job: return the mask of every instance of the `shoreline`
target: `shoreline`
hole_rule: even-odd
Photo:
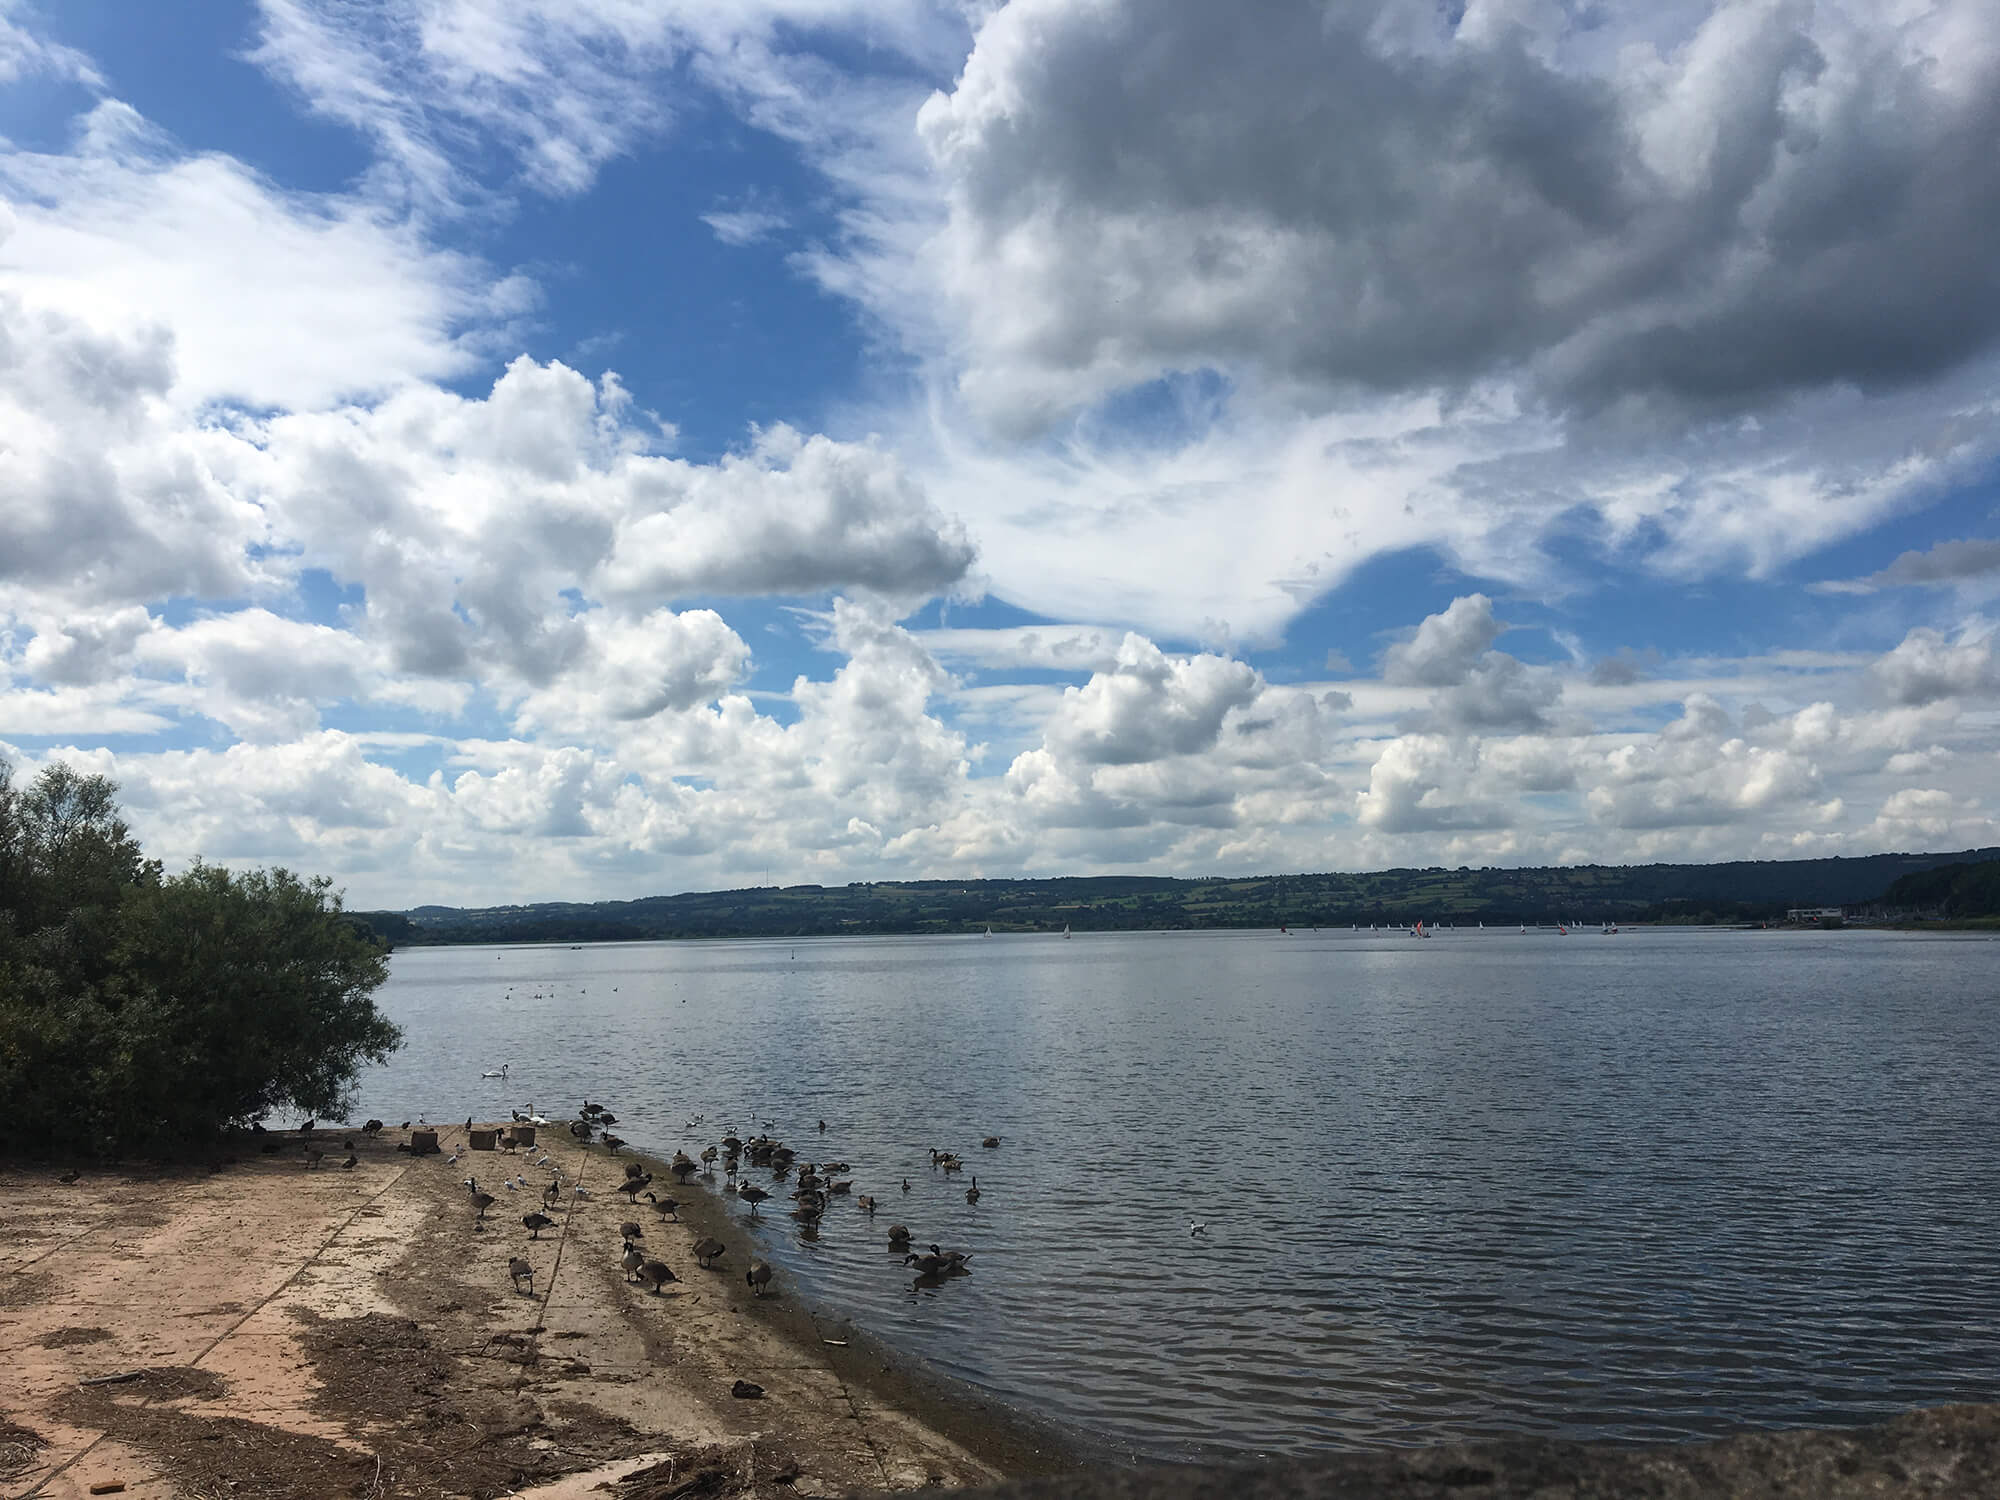
[[[1111,1455],[888,1347],[778,1278],[769,1297],[754,1297],[743,1276],[757,1244],[708,1190],[673,1189],[686,1206],[677,1225],[612,1191],[632,1155],[579,1145],[559,1122],[528,1153],[463,1152],[464,1126],[440,1128],[441,1155],[406,1155],[395,1127],[372,1139],[343,1127],[239,1137],[210,1163],[92,1168],[65,1185],[54,1167],[0,1161],[0,1196],[25,1212],[0,1250],[0,1337],[18,1376],[0,1391],[0,1497],[66,1500],[114,1482],[135,1498],[224,1491],[239,1500],[292,1496],[513,1495],[551,1500],[667,1494],[669,1477],[705,1474],[703,1495],[833,1495],[1059,1476],[1111,1463]],[[640,1221],[646,1250],[676,1272],[658,1294],[631,1283],[617,1261],[620,1222]],[[589,1197],[566,1196],[537,1239],[521,1222],[550,1174],[531,1165],[545,1151]],[[712,1273],[698,1268],[690,1247],[707,1234],[729,1247]],[[495,1199],[479,1229],[465,1176],[474,1174]],[[509,1281],[510,1258],[531,1264],[533,1296]],[[673,1181],[658,1159],[641,1154],[661,1186]],[[307,1145],[327,1154],[308,1168]]]

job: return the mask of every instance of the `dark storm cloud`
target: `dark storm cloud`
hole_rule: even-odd
[[[1247,358],[1288,376],[1390,389],[1525,368],[1568,407],[1648,397],[1695,409],[1748,408],[1790,391],[1847,383],[1870,389],[1934,377],[1992,344],[2000,330],[2000,61],[2000,11],[1943,5],[1931,29],[1828,6],[1723,4],[1664,49],[1621,50],[1612,25],[1588,62],[1576,28],[1537,38],[1519,26],[1487,26],[1475,37],[1425,3],[1212,5],[1189,0],[1075,6],[1019,0],[989,24],[956,92],[925,111],[925,135],[952,185],[961,294],[1015,295],[987,333],[987,361],[1072,375],[1096,370],[1105,386],[1159,369]],[[1929,56],[1951,21],[1966,44]]]

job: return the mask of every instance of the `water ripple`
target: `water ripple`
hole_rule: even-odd
[[[1873,934],[1634,933],[1586,943],[1489,931],[1416,942],[1381,934],[1195,934],[404,951],[381,998],[411,1044],[364,1081],[363,1112],[441,1118],[610,1099],[627,1139],[662,1152],[771,1121],[806,1157],[843,1157],[882,1207],[873,1223],[838,1200],[810,1242],[773,1198],[757,1229],[769,1257],[813,1295],[961,1377],[1150,1454],[1257,1453],[1519,1433],[1630,1440],[1688,1437],[1743,1426],[1868,1420],[1912,1403],[1993,1399],[2000,1390],[2000,1158],[1992,1150],[2000,1070],[1999,946]],[[927,1287],[886,1248],[886,1225],[902,1220],[927,1243],[972,1249],[974,1274]],[[932,1171],[932,1145],[964,1153],[964,1178]],[[505,1086],[476,1075],[509,1061]]]

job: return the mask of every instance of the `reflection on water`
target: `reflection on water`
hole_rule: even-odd
[[[882,1208],[873,1222],[838,1198],[810,1241],[774,1197],[757,1232],[782,1273],[863,1325],[1004,1396],[1160,1455],[1410,1442],[1527,1431],[1582,1438],[1663,1439],[1745,1425],[1867,1420],[1909,1404],[2000,1398],[2000,1158],[1994,1150],[2000,944],[1866,933],[1633,932],[1565,938],[1507,931],[1446,932],[1431,941],[1344,932],[842,940],[403,951],[380,998],[410,1045],[365,1081],[360,1113],[445,1119],[609,1100],[631,1142],[661,1152],[771,1126],[808,1160],[844,1159]],[[900,1219],[918,1240],[973,1251],[973,1274],[919,1287],[885,1236]],[[963,1153],[965,1177],[933,1171],[931,1147]]]

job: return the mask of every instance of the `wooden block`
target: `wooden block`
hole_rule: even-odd
[[[483,1129],[475,1128],[469,1132],[469,1142],[471,1150],[480,1151],[493,1151],[496,1147],[497,1131],[490,1128]]]

